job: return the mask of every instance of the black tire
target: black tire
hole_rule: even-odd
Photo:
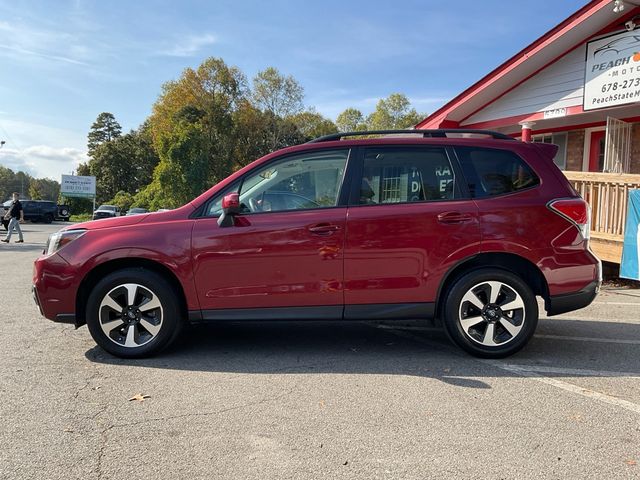
[[[98,345],[111,354],[123,358],[139,358],[151,356],[165,348],[178,336],[183,323],[182,314],[179,301],[175,294],[175,288],[159,274],[142,268],[133,268],[116,271],[106,276],[92,289],[87,302],[86,319],[90,333]],[[149,313],[137,311],[138,319],[131,319],[122,313],[118,315],[115,309],[104,305],[110,299],[124,309],[135,308],[137,298],[148,299],[147,303],[140,303],[140,309],[150,302],[155,296],[160,306],[149,311]],[[131,325],[122,321],[122,317],[136,326],[131,336],[136,346],[125,346],[129,341],[128,335]],[[127,302],[127,284],[136,286],[133,303]],[[104,327],[112,318],[116,326],[107,334]],[[156,333],[146,329],[143,325],[149,325],[157,329]],[[137,333],[138,339],[133,338]],[[157,325],[150,324],[157,321]]]
[[[502,269],[484,268],[472,271],[457,278],[446,293],[443,315],[443,323],[447,334],[454,343],[472,355],[484,358],[504,358],[517,352],[525,346],[535,331],[538,321],[538,308],[535,296],[529,286],[517,275]],[[490,297],[494,291],[498,292],[493,304]],[[507,307],[504,311],[499,307]]]
[[[50,224],[53,222],[53,215],[49,213],[48,213],[44,215],[43,219],[45,223]]]

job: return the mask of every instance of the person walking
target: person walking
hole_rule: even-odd
[[[19,199],[19,194],[16,192],[13,193],[13,202],[4,218],[9,220],[7,234],[6,238],[1,241],[8,244],[12,235],[13,229],[17,230],[19,238],[15,243],[24,243],[23,234],[19,225],[24,221],[24,213],[22,205]]]

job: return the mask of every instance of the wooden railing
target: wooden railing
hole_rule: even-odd
[[[599,236],[618,241],[623,242],[627,211],[628,192],[632,189],[640,189],[640,175],[564,171],[564,173],[577,191],[590,205],[592,210],[591,225],[592,236]]]

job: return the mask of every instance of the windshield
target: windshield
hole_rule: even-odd
[[[116,211],[116,207],[111,205],[102,205],[97,209],[99,210],[103,210]]]

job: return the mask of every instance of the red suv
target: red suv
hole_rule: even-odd
[[[33,279],[35,299],[45,318],[87,326],[96,342],[107,351],[122,358],[147,356],[169,345],[185,322],[256,320],[353,320],[440,319],[452,341],[475,356],[504,357],[521,349],[533,335],[539,317],[536,296],[543,297],[547,314],[553,315],[585,307],[595,298],[601,283],[601,264],[588,247],[590,210],[552,161],[558,147],[546,144],[524,143],[495,132],[458,130],[400,131],[332,135],[273,153],[246,166],[181,208],[165,212],[100,220],[69,226],[50,237],[44,254],[36,260]]]

